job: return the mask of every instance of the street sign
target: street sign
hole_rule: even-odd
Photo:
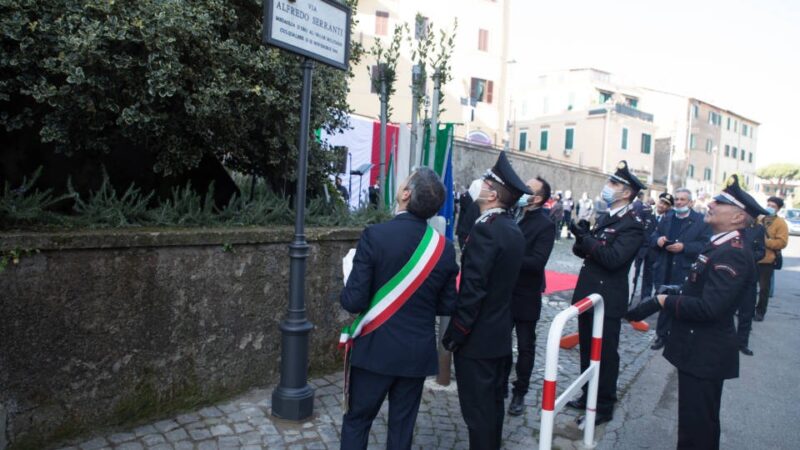
[[[342,70],[347,70],[350,50],[350,23],[351,9],[335,0],[264,0],[264,23],[262,39],[264,44],[278,47]]]

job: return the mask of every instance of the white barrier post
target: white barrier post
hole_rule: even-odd
[[[599,380],[599,369],[602,344],[602,335],[604,311],[603,297],[598,294],[592,294],[557,314],[550,327],[546,348],[546,361],[542,397],[542,404],[539,446],[540,450],[551,450],[555,415],[561,410],[566,403],[584,384],[589,383],[586,414],[584,425],[584,446],[591,449],[595,446],[594,437],[596,409]],[[589,367],[556,399],[559,346],[564,326],[567,321],[587,311],[593,307],[593,318],[592,341]]]

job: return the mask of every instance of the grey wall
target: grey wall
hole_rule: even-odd
[[[279,321],[284,317],[288,295],[288,243],[293,237],[290,229],[235,229],[231,230],[143,231],[112,231],[44,234],[4,234],[0,240],[0,252],[12,249],[37,249],[41,251],[0,272],[0,430],[0,447],[7,437],[10,445],[37,448],[54,434],[66,437],[88,427],[93,428],[157,415],[173,407],[206,401],[278,380],[280,351]],[[311,371],[318,374],[339,369],[338,335],[342,326],[350,320],[337,303],[342,284],[341,258],[355,243],[361,230],[311,230],[307,233],[310,245],[306,285],[306,302],[309,318],[316,327],[311,333],[310,351]]]
[[[539,175],[549,182],[554,193],[558,190],[564,191],[571,190],[575,199],[580,198],[581,192],[587,192],[592,199],[599,194],[608,176],[598,171],[547,159],[539,156],[532,152],[509,151],[508,155],[513,167],[524,181]],[[468,187],[472,180],[483,175],[485,171],[494,165],[501,150],[490,147],[477,145],[463,141],[455,141],[453,154],[454,180],[458,191],[463,186]]]

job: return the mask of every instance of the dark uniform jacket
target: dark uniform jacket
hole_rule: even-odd
[[[497,212],[481,216],[472,228],[464,249],[462,257],[460,287],[456,306],[448,332],[456,332],[466,335],[466,339],[457,351],[460,356],[478,359],[498,358],[511,355],[512,329],[511,304],[512,292],[520,272],[525,246],[525,239],[516,223],[508,213],[498,209]]]
[[[371,333],[354,339],[351,357],[351,365],[381,374],[408,377],[422,377],[437,374],[438,366],[435,327],[435,315],[450,315],[456,301],[455,280],[458,272],[453,245],[448,241],[437,264],[422,284],[403,306],[387,321]],[[427,226],[426,221],[409,213],[401,213],[392,220],[367,227],[363,232],[357,247],[352,270],[340,299],[342,307],[355,315],[366,310],[375,293],[395,275],[410,259],[422,238]]]
[[[545,276],[544,270],[554,245],[555,233],[554,225],[545,210],[539,208],[535,210],[526,212],[518,224],[525,239],[525,249],[521,268],[518,279],[513,291],[512,312],[513,319],[517,321],[537,321],[540,315],[541,307],[541,294],[544,288]]]
[[[680,233],[674,240],[685,244],[682,252],[673,254],[657,245],[658,238],[662,236],[669,236],[672,221],[675,214],[674,210],[664,215],[658,224],[656,230],[650,237],[650,246],[656,249],[658,256],[654,265],[654,283],[656,287],[666,284],[667,271],[670,270],[670,279],[668,284],[682,284],[697,256],[711,237],[711,229],[704,221],[703,215],[691,210],[688,217],[684,218]],[[668,256],[672,254],[671,263]]]
[[[644,224],[635,212],[628,208],[624,212],[610,216],[604,215],[589,234],[573,245],[573,253],[584,260],[573,297],[574,303],[591,294],[597,293],[603,296],[605,308],[605,316],[611,318],[621,318],[627,311],[629,292],[628,274],[632,263],[642,245],[644,238]]]
[[[739,367],[739,356],[738,341],[733,317],[740,303],[753,292],[748,287],[755,282],[756,275],[751,248],[739,231],[732,231],[716,238],[713,242],[708,243],[692,265],[687,280],[682,286],[680,295],[667,295],[663,310],[672,316],[672,324],[667,336],[664,357],[677,368],[698,378],[713,379],[726,379],[738,377]]]
[[[649,238],[656,228],[656,222],[652,207],[647,203],[637,200],[631,205],[633,210],[641,220],[644,226],[646,240],[645,238],[644,242],[637,255],[638,258],[643,258],[647,255],[649,248]]]

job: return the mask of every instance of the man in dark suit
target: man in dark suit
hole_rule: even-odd
[[[654,284],[654,264],[658,257],[658,251],[649,245],[650,238],[655,231],[654,229],[649,235],[646,235],[646,242],[648,249],[644,259],[642,277],[642,283],[640,300],[652,295]],[[659,200],[656,204],[654,219],[655,229],[659,224],[671,209],[674,203],[674,198],[671,194],[664,192],[659,195]]]
[[[739,366],[738,340],[733,317],[739,305],[752,295],[751,285],[757,277],[751,245],[744,238],[743,231],[756,216],[766,213],[752,197],[741,189],[736,175],[732,175],[726,183],[726,188],[710,202],[704,220],[712,229],[713,235],[692,264],[689,274],[678,292],[647,299],[625,315],[629,320],[640,320],[661,309],[672,317],[672,324],[667,336],[664,357],[678,369],[678,449],[718,449],[720,438],[719,414],[724,379],[738,378]]]
[[[476,199],[482,213],[472,228],[462,255],[460,287],[456,309],[442,341],[444,348],[453,352],[461,411],[469,431],[470,450],[497,450],[501,447],[504,412],[504,394],[506,371],[511,358],[512,330],[511,306],[512,292],[520,272],[525,246],[525,238],[508,211],[524,193],[531,194],[531,190],[521,181],[508,162],[505,152],[501,152],[497,162],[486,174],[479,194]]]
[[[629,290],[628,273],[645,237],[643,223],[630,206],[637,192],[645,188],[644,184],[629,170],[626,161],[621,161],[603,189],[602,198],[609,207],[608,214],[600,219],[591,230],[586,222],[572,223],[573,234],[577,237],[572,253],[584,260],[573,297],[573,304],[595,292],[603,297],[605,312],[603,330],[598,395],[595,424],[605,423],[613,418],[614,405],[617,399],[617,381],[619,370],[619,358],[618,349],[621,320],[628,307]],[[593,314],[586,313],[579,316],[579,337],[581,372],[589,368],[592,336]],[[581,398],[568,402],[569,407],[585,410],[588,386],[584,384]]]
[[[674,199],[674,208],[660,221],[656,230],[650,237],[650,247],[658,251],[658,257],[654,265],[654,278],[656,290],[665,285],[678,285],[682,284],[689,271],[691,265],[708,241],[711,235],[710,227],[704,221],[702,215],[692,209],[692,194],[690,190],[685,188],[675,190]],[[657,350],[663,347],[666,333],[669,328],[669,316],[665,314],[659,314],[656,332],[657,337],[651,348]]]
[[[436,374],[438,369],[435,328],[436,315],[451,315],[456,300],[455,281],[458,270],[453,246],[429,227],[426,220],[436,214],[444,201],[445,190],[436,173],[427,168],[421,168],[411,174],[399,187],[396,197],[398,214],[391,221],[367,227],[362,234],[354,257],[352,270],[340,299],[342,307],[351,313],[366,314],[361,320],[362,324],[372,316],[381,303],[373,306],[387,290],[386,286],[409,285],[406,296],[397,298],[400,302],[392,315],[390,307],[363,328],[362,334],[351,340],[349,408],[342,423],[341,449],[366,449],[370,427],[388,393],[390,403],[387,445],[388,449],[407,449],[411,447],[414,426],[420,402],[425,377]],[[434,247],[431,254],[438,252],[438,260],[418,250],[427,238],[438,243],[442,247]],[[384,321],[371,331],[365,331],[379,319]],[[391,301],[389,295],[381,301]],[[404,278],[406,268],[411,269]]]
[[[518,203],[523,209],[524,214],[518,223],[525,239],[525,249],[520,273],[513,291],[511,310],[517,338],[518,357],[515,368],[516,378],[513,384],[512,399],[508,409],[509,415],[518,416],[524,412],[524,398],[528,391],[534,362],[536,334],[536,325],[540,317],[545,277],[545,268],[554,245],[555,227],[542,206],[552,193],[549,183],[540,177],[528,180],[527,185],[533,193],[532,195],[523,194]],[[509,379],[506,374],[506,384]]]
[[[638,283],[638,279],[642,273],[643,265],[649,249],[649,237],[655,229],[656,223],[653,209],[650,204],[644,201],[644,192],[640,191],[637,195],[636,200],[632,203],[631,208],[641,220],[645,229],[645,239],[634,261],[634,272],[632,284],[631,300],[635,294],[635,288]]]
[[[750,293],[740,305],[737,311],[737,335],[739,339],[739,349],[742,354],[753,357],[754,353],[749,347],[749,337],[752,327],[752,322],[754,317],[757,294],[757,279],[749,287]],[[754,222],[743,230],[743,236],[746,246],[750,244],[756,266],[756,272],[758,272],[757,266],[757,262],[763,258],[766,252],[765,240],[766,236],[765,230],[762,224]]]

